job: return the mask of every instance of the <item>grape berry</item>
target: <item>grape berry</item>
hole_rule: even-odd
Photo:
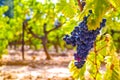
[[[101,28],[105,26],[106,20],[107,19],[103,19],[101,23],[100,24],[100,28],[98,28],[95,30],[88,30],[87,24],[87,20],[90,15],[91,13],[92,15],[92,10],[89,10],[89,15],[84,17],[82,22],[78,23],[80,24],[74,28],[74,29],[71,33],[71,35],[64,35],[66,36],[62,39],[65,40],[67,44],[71,44],[73,46],[77,46],[77,51],[74,55],[74,59],[77,61],[74,63],[77,68],[80,68],[84,65],[85,61],[86,58],[91,48],[93,48],[94,41],[95,41],[97,36],[100,32],[101,29],[103,29]]]

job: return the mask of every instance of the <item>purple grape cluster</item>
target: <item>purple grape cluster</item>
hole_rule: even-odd
[[[106,20],[107,19],[102,19],[102,22],[100,24],[100,28],[98,28],[95,30],[88,30],[87,24],[87,20],[90,15],[91,13],[92,15],[92,10],[89,10],[89,15],[84,17],[82,22],[80,22],[78,26],[77,25],[71,33],[71,35],[64,35],[66,36],[62,39],[68,44],[72,44],[70,45],[75,46],[77,47],[77,51],[74,55],[74,59],[77,61],[74,63],[77,68],[81,68],[84,64],[87,56],[91,48],[93,48],[94,41],[95,41],[97,36],[100,32],[101,29],[103,29],[101,28],[105,26]]]

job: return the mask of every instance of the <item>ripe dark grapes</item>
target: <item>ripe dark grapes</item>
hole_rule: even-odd
[[[80,22],[78,26],[77,25],[71,33],[71,35],[67,35],[62,39],[65,40],[67,44],[70,44],[74,46],[77,46],[77,50],[76,48],[77,51],[74,55],[75,63],[74,63],[77,68],[79,68],[83,67],[83,66],[85,63],[86,58],[88,54],[91,49],[92,47],[93,49],[94,41],[95,41],[97,36],[100,32],[101,29],[105,26],[106,20],[107,19],[103,19],[101,23],[100,22],[100,27],[95,30],[88,30],[87,24],[87,20],[90,15],[91,14],[92,14],[92,10],[89,10],[89,14],[90,13],[89,15],[84,17],[82,22]]]
[[[86,2],[85,1],[81,1],[83,9],[86,4]]]

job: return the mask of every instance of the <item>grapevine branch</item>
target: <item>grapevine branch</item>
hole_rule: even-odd
[[[53,28],[48,31],[46,29],[46,24],[47,26],[46,22],[43,27],[43,31],[45,35],[46,35],[55,30],[61,27],[63,26],[61,25],[63,25],[67,22],[64,22],[64,23],[60,25],[57,27],[55,27]],[[28,33],[32,34],[32,36],[36,38],[41,39],[43,38],[43,36],[39,36],[32,31],[32,27],[28,28],[29,32]]]
[[[22,59],[24,60],[25,59],[24,54],[24,48],[25,42],[24,38],[25,34],[24,36],[25,30],[26,25],[27,27],[27,23],[28,22],[24,21],[22,27],[22,49],[21,47],[22,55]]]
[[[48,52],[46,44],[48,42],[48,38],[47,37],[50,32],[55,30],[62,26],[63,25],[60,25],[57,27],[52,28],[51,30],[47,31],[47,24],[45,22],[43,26],[43,31],[44,35],[42,36],[40,36],[32,31],[32,27],[28,28],[28,33],[30,34],[35,38],[42,40],[42,44],[46,55],[46,59],[49,59],[47,60],[51,59],[51,58]]]
[[[52,28],[51,30],[45,32],[48,34],[53,31],[57,29],[66,23],[67,22],[65,22],[61,24],[57,27]]]
[[[46,28],[47,24],[45,23],[44,22],[43,28],[43,32],[46,33]]]
[[[81,4],[80,0],[76,0],[78,1],[78,5],[81,11],[83,10],[82,4]]]
[[[96,71],[94,79],[96,80],[97,75],[99,71],[97,65],[97,52],[96,47],[96,43],[95,41],[94,46],[95,58],[95,65],[97,70]]]
[[[40,39],[42,39],[42,36],[39,36],[32,31],[32,28],[30,28],[28,29],[30,34],[34,37]]]
[[[49,33],[59,28],[57,27],[56,29],[56,27],[48,31],[46,32]]]
[[[111,30],[112,33],[120,33],[120,31],[115,30]]]

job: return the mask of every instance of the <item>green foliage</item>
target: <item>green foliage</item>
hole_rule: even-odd
[[[8,52],[6,48],[8,44],[8,41],[6,40],[0,40],[0,57],[1,59],[2,55],[7,53]]]
[[[119,64],[120,65],[119,61],[118,56],[115,51],[116,51],[115,47],[113,43],[112,38],[111,36],[107,34],[107,35],[100,37],[99,35],[98,37],[93,50],[91,50],[87,58],[86,64],[81,69],[77,69],[74,65],[74,61],[71,61],[70,66],[69,64],[69,69],[71,73],[71,74],[73,77],[74,78],[77,80],[84,80],[86,76],[88,77],[89,77],[90,80],[95,80],[93,79],[98,80],[102,79],[105,80],[119,80],[120,78],[120,68]],[[86,75],[85,72],[89,73]],[[81,76],[82,74],[82,77],[77,77],[80,76]],[[83,71],[83,68],[85,70]],[[87,76],[89,74],[90,76]],[[87,69],[85,69],[84,68],[85,68]]]
[[[95,44],[94,50],[91,50],[89,56],[87,58],[86,65],[85,63],[84,67],[80,69],[77,69],[74,65],[74,61],[71,61],[71,63],[69,65],[70,72],[74,79],[79,80],[84,80],[86,78],[86,74],[84,73],[88,73],[87,76],[88,74],[90,80],[92,79],[97,80],[103,79],[106,80],[119,80],[120,78],[120,65],[119,61],[114,44],[111,37],[107,35],[106,37],[104,36],[101,40],[101,38],[99,35]],[[92,9],[93,13],[88,19],[88,20],[87,24],[89,29],[92,30],[98,28],[103,17],[107,18],[107,26],[103,29],[101,34],[103,34],[107,32],[107,31],[112,29],[115,30],[119,30],[120,23],[119,22],[120,16],[119,1],[111,0],[86,0],[86,4],[82,12],[79,11],[78,7],[76,7],[77,13],[73,15],[75,16],[73,17],[77,16],[76,21],[76,22],[81,20],[84,16],[88,14],[88,10]],[[63,3],[62,2],[62,0],[60,0],[60,3],[56,6],[59,6],[63,12],[63,14],[68,17],[71,17],[69,16],[68,16],[69,12],[67,13],[64,12],[63,8],[65,8],[65,5],[63,6],[58,5],[61,4],[65,4]],[[118,39],[119,34],[115,34],[117,35],[112,38],[114,38]],[[101,68],[104,69],[105,67],[105,71],[101,70]],[[74,19],[72,16],[70,19]],[[84,68],[86,67],[86,69],[85,70]],[[73,11],[72,8],[71,11]],[[84,70],[83,72],[83,68],[84,69]],[[79,20],[78,18],[79,16]],[[66,10],[67,12],[67,9]]]
[[[119,0],[109,0],[109,1],[113,7],[117,10],[120,10],[120,6],[119,8],[120,3]]]
[[[4,17],[2,14],[9,9],[8,8],[7,6],[3,6],[1,7],[0,8],[0,58],[1,58],[3,53],[7,53],[7,52],[6,48],[8,44],[8,40],[6,39],[11,39],[12,38],[12,34],[9,32],[11,31],[10,27],[7,23],[9,19],[8,17]],[[9,34],[11,35],[8,35]]]
[[[7,44],[1,44],[0,48],[0,54],[4,53],[4,50],[6,50],[9,43],[12,42],[20,41],[21,42],[22,29],[23,23],[26,19],[26,17],[30,18],[30,20],[28,22],[28,26],[25,31],[25,36],[24,38],[26,43],[24,44],[31,45],[35,45],[33,46],[37,49],[40,49],[41,47],[41,41],[38,39],[34,39],[31,34],[28,34],[28,28],[32,27],[32,31],[36,34],[40,36],[43,36],[44,34],[43,28],[45,23],[47,23],[47,24],[46,28],[48,32],[50,30],[54,28],[55,28],[54,23],[56,19],[58,19],[64,28],[63,29],[57,28],[59,29],[54,31],[56,32],[49,32],[51,33],[47,36],[50,43],[47,44],[51,46],[53,45],[52,42],[57,43],[58,43],[57,39],[56,41],[56,36],[58,36],[59,37],[59,44],[61,48],[64,48],[64,44],[66,44],[62,41],[62,37],[63,37],[65,33],[68,29],[64,27],[67,27],[69,26],[69,33],[73,26],[70,26],[72,23],[76,24],[74,19],[71,23],[71,24],[68,24],[66,17],[59,11],[57,13],[57,9],[59,9],[52,1],[48,1],[46,0],[45,3],[38,2],[35,0],[26,0],[28,1],[20,0],[15,0],[13,4],[14,4],[14,16],[13,18],[9,18],[3,15],[9,8],[12,4],[8,4],[9,2],[10,1],[6,1],[5,6],[1,6],[0,9],[0,39],[1,43],[5,40],[7,41]],[[73,5],[71,4],[75,1],[71,1],[70,4]],[[10,13],[12,10],[13,9],[10,9]],[[58,34],[55,34],[56,33]]]
[[[75,60],[71,61],[68,67],[69,67],[69,72],[70,70],[71,74],[75,80],[85,80],[85,76],[84,75],[86,70],[86,66],[82,67],[81,69],[77,69],[75,65],[74,66],[74,61]]]
[[[49,47],[53,45],[53,43],[58,43],[61,48],[65,48],[64,46],[65,44],[62,38],[64,34],[68,34],[72,31],[73,27],[77,25],[77,24],[83,17],[84,16],[88,14],[88,10],[92,9],[93,13],[88,19],[87,25],[90,30],[95,29],[100,26],[99,22],[100,23],[103,17],[107,19],[107,23],[105,28],[101,31],[101,34],[108,32],[112,34],[110,30],[120,30],[120,2],[119,0],[86,0],[86,4],[82,11],[80,11],[77,1],[78,0],[60,0],[56,3],[53,3],[52,0],[45,0],[45,3],[38,2],[35,0],[14,0],[14,16],[12,19],[2,15],[9,9],[9,5],[3,6],[0,7],[0,57],[1,57],[3,53],[7,53],[7,47],[9,43],[10,42],[15,41],[19,41],[21,38],[22,29],[22,25],[27,16],[31,17],[30,18],[28,22],[28,28],[32,26],[32,31],[40,36],[44,36],[43,28],[45,23],[47,23],[47,27],[46,25],[47,31],[48,31],[54,28],[54,23],[56,19],[59,20],[62,25],[61,28],[59,28],[53,32],[52,32],[47,36],[49,41],[48,45]],[[103,79],[104,80],[120,80],[120,61],[118,58],[118,54],[114,51],[116,51],[114,44],[113,40],[112,42],[112,36],[115,41],[117,38],[118,40],[119,34],[115,34],[111,36],[107,35],[102,37],[100,35],[98,36],[93,50],[91,50],[86,60],[85,64],[81,69],[77,69],[74,65],[74,60],[70,62],[69,67],[71,74],[75,80],[84,80],[87,78],[97,80]],[[25,41],[31,40],[30,41],[30,42],[25,44],[29,45],[33,45],[36,49],[40,49],[41,47],[41,41],[32,37],[32,35],[28,34],[26,29],[25,34]],[[55,38],[58,37],[59,41]]]
[[[83,13],[89,12],[88,11],[90,8],[93,12],[93,13],[89,18],[87,24],[89,29],[91,30],[95,29],[94,30],[99,27],[100,24],[99,24],[102,20],[103,16],[107,13],[110,7],[110,5],[107,0],[86,0],[86,6],[84,10],[83,9]]]
[[[78,5],[77,7],[74,0],[68,0],[70,1],[65,0],[61,0],[57,3],[56,10],[57,12],[61,12],[67,17],[71,18],[75,16],[77,11]]]

